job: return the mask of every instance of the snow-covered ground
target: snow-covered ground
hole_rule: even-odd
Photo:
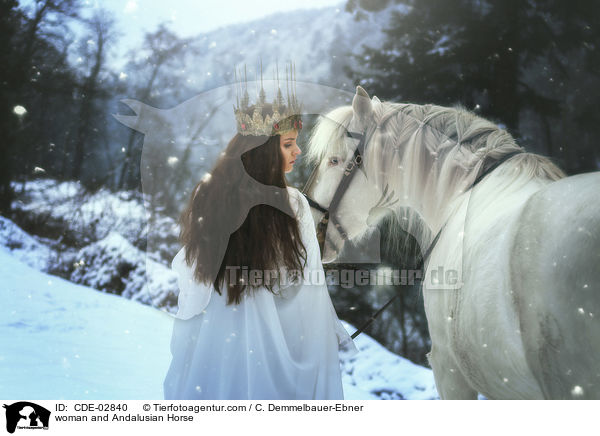
[[[171,359],[169,347],[173,319],[171,314],[133,300],[106,293],[47,274],[35,268],[47,254],[42,248],[24,251],[23,247],[15,247],[14,251],[4,243],[10,238],[5,234],[0,249],[0,326],[0,397],[10,399],[163,399],[162,383]],[[355,340],[361,352],[351,359],[342,358],[344,390],[346,399],[435,399],[437,395],[431,370],[414,364],[388,351],[364,333]],[[24,232],[19,239],[29,241],[32,249],[38,243]],[[354,332],[354,327],[346,324],[347,331]],[[27,252],[27,264],[22,260]]]
[[[13,183],[13,188],[19,193],[18,200],[13,202],[13,209],[26,216],[30,227],[43,228],[43,233],[54,235],[53,239],[29,235],[7,218],[0,216],[0,245],[10,247],[18,258],[36,269],[64,277],[72,282],[82,284],[104,292],[112,293],[156,307],[165,307],[173,309],[176,289],[176,275],[172,273],[165,260],[174,255],[179,247],[177,240],[177,228],[172,218],[156,214],[152,229],[153,242],[157,240],[152,250],[140,248],[146,246],[148,233],[147,214],[141,199],[132,192],[111,192],[103,188],[94,193],[87,193],[78,182],[61,182],[50,179],[37,179],[28,182],[24,185]]]

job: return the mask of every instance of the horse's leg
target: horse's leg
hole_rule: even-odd
[[[432,349],[427,355],[430,364],[433,370],[436,386],[441,399],[448,400],[456,399],[469,400],[476,400],[479,393],[471,388],[457,366],[447,353],[441,351],[433,344]]]

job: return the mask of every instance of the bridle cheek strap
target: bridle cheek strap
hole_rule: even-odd
[[[352,158],[346,165],[343,176],[335,192],[328,208],[325,208],[308,196],[307,193],[315,178],[318,167],[315,167],[302,191],[310,206],[324,213],[324,214],[317,226],[317,237],[322,256],[328,225],[330,219],[344,241],[348,241],[348,234],[340,223],[335,215],[335,211],[349,186],[352,179],[356,172],[356,170],[362,166],[364,150],[367,143],[367,139],[372,135],[367,135],[369,128],[368,126],[363,133],[351,132],[347,132],[347,136],[355,139],[359,139],[359,143],[356,148]]]

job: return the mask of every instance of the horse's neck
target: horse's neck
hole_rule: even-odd
[[[383,164],[401,196],[401,204],[415,210],[427,224],[433,234],[437,233],[452,212],[457,199],[469,190],[482,170],[486,159],[500,159],[505,155],[520,149],[506,132],[500,131],[488,122],[472,119],[463,113],[440,110],[433,116],[442,118],[438,125],[444,125],[444,120],[451,122],[456,117],[462,119],[461,123],[455,123],[463,127],[453,133],[450,128],[448,137],[424,120],[427,114],[424,106],[412,105],[412,111],[396,124],[406,130],[400,140],[404,151],[395,155]],[[500,166],[510,169],[510,174],[505,172],[505,181],[496,185],[491,185],[490,197],[494,197],[494,189],[501,184],[513,187],[531,182],[545,184],[564,176],[561,170],[545,157],[528,153],[524,153]],[[478,129],[487,134],[483,135],[475,135]],[[467,142],[469,146],[460,145],[462,140]],[[462,124],[470,123],[468,129]]]
[[[426,187],[429,189],[424,192],[424,195],[433,200],[425,203],[422,214],[432,231],[436,232],[442,227],[454,210],[457,199],[464,194],[472,183],[475,177],[468,173],[465,173],[458,182],[450,184],[442,182]]]
[[[456,168],[451,171],[441,168],[434,171],[430,171],[425,177],[421,176],[421,183],[413,184],[405,194],[405,199],[409,201],[410,205],[423,219],[433,234],[438,232],[455,209],[457,199],[465,193],[472,184],[476,177],[476,169],[470,170]]]
[[[481,165],[475,166],[472,170],[464,172],[457,183],[447,183],[441,180],[423,188],[423,197],[430,200],[423,203],[423,209],[420,213],[434,236],[466,201],[471,201],[474,186],[477,190],[477,204],[483,207],[495,207],[499,196],[504,197],[511,196],[516,204],[525,199],[555,180],[550,173],[532,174],[526,171],[518,171],[519,167],[509,163],[507,167],[490,172],[482,181],[474,185],[475,179],[480,175]],[[473,214],[483,213],[483,208],[477,212],[473,208]]]

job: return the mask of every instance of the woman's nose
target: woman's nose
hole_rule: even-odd
[[[295,154],[297,155],[301,154],[301,150],[297,144],[296,147]]]

